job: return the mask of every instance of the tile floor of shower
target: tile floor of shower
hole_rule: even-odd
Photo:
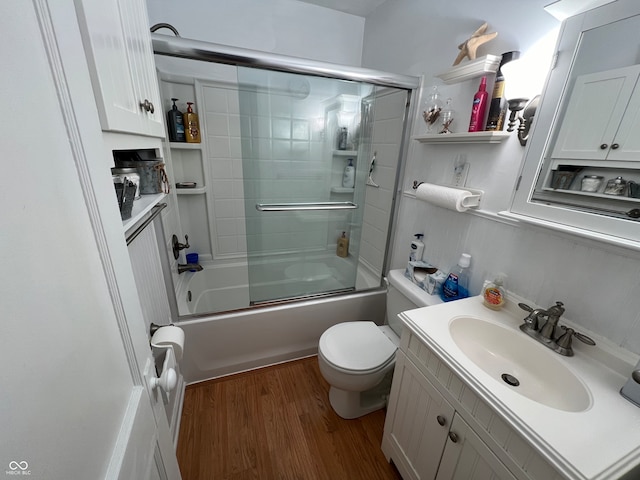
[[[381,410],[356,420],[345,420],[337,416],[330,406],[328,398],[329,386],[320,374],[316,356],[188,386],[186,390],[177,451],[183,480],[226,479],[297,479],[402,480],[395,467],[386,461],[380,447],[382,439],[385,412]]]

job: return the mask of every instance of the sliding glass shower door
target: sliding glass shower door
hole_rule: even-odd
[[[381,88],[364,83],[240,67],[238,73],[240,122],[250,304],[261,303],[378,286],[381,274],[366,277],[361,256],[366,197],[368,189],[379,188],[374,180],[375,164],[373,129],[376,104]],[[402,112],[389,128],[397,134],[396,142],[398,149],[401,143],[407,91],[398,90]],[[389,205],[379,222],[388,225],[393,188],[387,188]],[[395,183],[397,149],[391,182]],[[383,98],[395,89],[385,88]]]

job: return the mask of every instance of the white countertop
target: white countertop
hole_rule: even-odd
[[[449,332],[449,323],[458,316],[473,317],[512,328],[532,342],[538,343],[517,328],[527,314],[516,306],[519,299],[511,299],[503,310],[498,312],[485,308],[481,296],[466,299],[403,312],[400,316],[404,324],[432,350],[489,405],[508,421],[510,425],[526,439],[559,471],[570,478],[595,480],[616,479],[640,463],[640,408],[625,400],[619,393],[637,360],[637,356],[611,345],[608,341],[585,332],[597,342],[597,347],[588,346],[577,340],[573,341],[574,357],[564,357],[541,345],[551,355],[555,356],[584,382],[590,392],[592,402],[589,408],[580,412],[568,412],[543,405],[524,396],[498,378],[493,378],[468,358],[456,344]],[[576,327],[573,323],[561,318],[559,324]],[[582,332],[578,325],[576,330]]]

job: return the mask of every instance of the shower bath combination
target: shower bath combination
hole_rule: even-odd
[[[189,324],[198,340],[217,338],[229,339],[245,321],[254,326],[254,333],[262,328],[271,308],[281,312],[270,328],[289,330],[286,347],[275,341],[269,346],[249,349],[244,357],[237,349],[227,358],[219,350],[216,358],[235,363],[236,369],[283,358],[290,351],[314,353],[320,333],[344,316],[358,315],[365,300],[377,305],[384,296],[383,274],[386,267],[397,188],[409,133],[407,125],[412,113],[411,99],[419,85],[418,78],[253,51],[154,33],[152,37],[164,110],[171,108],[171,98],[188,99],[197,105],[202,140],[200,144],[169,143],[167,163],[174,182],[195,182],[197,188],[177,189],[168,201],[176,203],[162,219],[165,233],[187,234],[204,270],[175,275],[178,261],[170,262],[175,293],[174,309],[189,335]],[[205,356],[190,367],[204,379],[231,369]],[[300,325],[309,321],[309,308],[339,309],[340,313],[313,324],[288,327],[292,314]],[[343,231],[350,241],[346,257],[336,256],[336,248]],[[354,169],[354,186],[343,186],[343,175],[350,158]],[[348,137],[341,142],[337,135],[346,130]],[[297,309],[305,304],[304,322]]]

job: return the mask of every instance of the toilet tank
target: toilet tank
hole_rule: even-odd
[[[402,312],[408,310],[443,303],[438,295],[431,295],[417,286],[404,276],[404,269],[399,269],[390,271],[387,277],[389,283],[386,302],[387,306],[386,312],[387,316],[387,323],[400,338],[402,328],[402,324],[397,315]]]

